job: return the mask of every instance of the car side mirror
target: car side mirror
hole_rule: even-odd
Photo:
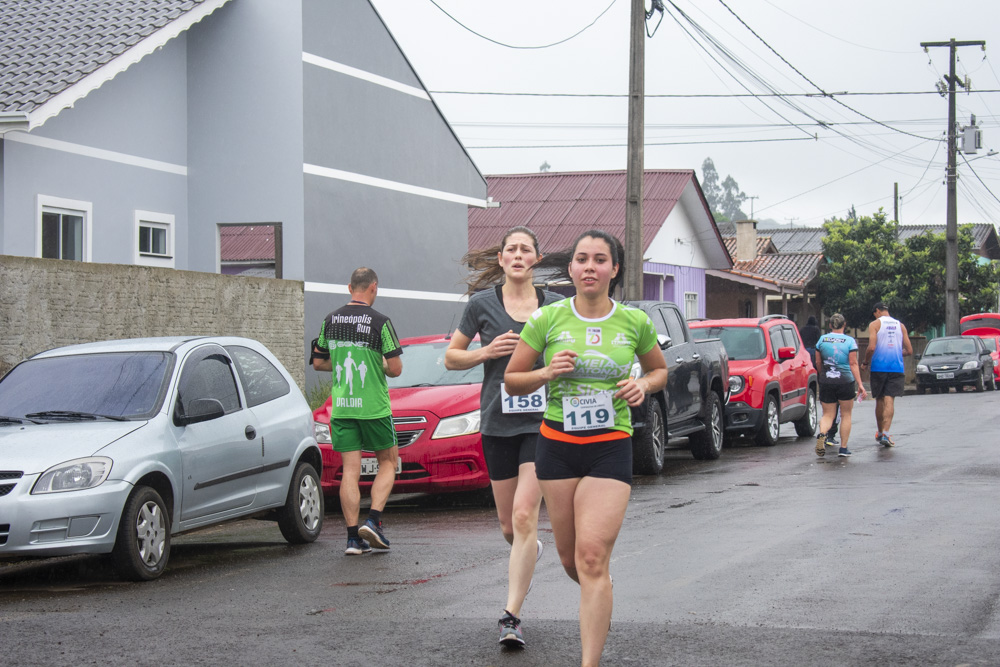
[[[780,347],[778,350],[778,356],[780,360],[784,360],[791,359],[795,357],[795,348],[791,347]]]
[[[664,350],[671,345],[672,339],[668,336],[664,334],[658,334],[657,339],[660,349]]]
[[[181,406],[179,401],[175,409],[174,421],[179,426],[183,426],[212,420],[224,416],[225,410],[222,404],[219,400],[211,398],[194,399],[190,404],[186,413],[181,410]]]

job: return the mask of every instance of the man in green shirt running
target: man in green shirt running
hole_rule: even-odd
[[[398,458],[398,450],[392,418],[386,377],[398,377],[402,371],[401,346],[389,318],[372,308],[378,289],[377,276],[372,269],[361,267],[352,273],[349,289],[351,301],[325,318],[314,352],[313,367],[319,371],[337,371],[331,389],[331,410],[330,433],[334,450],[341,454],[343,470],[339,496],[348,534],[346,555],[357,555],[371,551],[371,547],[390,549],[389,541],[384,534],[380,517],[394,483]],[[379,468],[371,488],[371,507],[365,525],[358,526],[362,449],[375,452]],[[382,373],[368,371],[381,368]]]

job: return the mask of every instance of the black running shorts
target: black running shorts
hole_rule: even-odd
[[[848,401],[853,400],[856,396],[855,384],[851,382],[852,383],[820,384],[819,398],[821,403],[830,404],[836,403],[840,401]]]
[[[537,432],[521,434],[510,436],[482,436],[482,446],[490,480],[500,481],[518,477],[520,464],[535,462],[536,443],[539,436]]]
[[[632,441],[631,437],[599,442],[580,444],[556,441],[539,434],[536,455],[536,476],[541,480],[570,479],[588,477],[617,479],[629,485],[632,481]]]
[[[885,396],[894,397],[902,396],[904,392],[904,374],[896,372],[883,372],[871,371],[870,376],[870,383],[873,397],[877,399]]]

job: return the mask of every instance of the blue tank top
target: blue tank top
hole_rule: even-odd
[[[904,373],[902,335],[902,327],[899,321],[889,316],[882,316],[879,320],[881,324],[876,336],[875,348],[871,363],[871,371],[876,372]]]

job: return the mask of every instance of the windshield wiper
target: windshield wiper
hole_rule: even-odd
[[[25,418],[56,419],[64,419],[69,421],[78,420],[87,420],[106,419],[116,421],[128,421],[127,418],[117,416],[75,411],[54,410],[26,414]]]
[[[38,423],[33,420],[19,417],[0,416],[0,424],[9,423],[7,424],[18,423],[26,423],[24,422]]]

